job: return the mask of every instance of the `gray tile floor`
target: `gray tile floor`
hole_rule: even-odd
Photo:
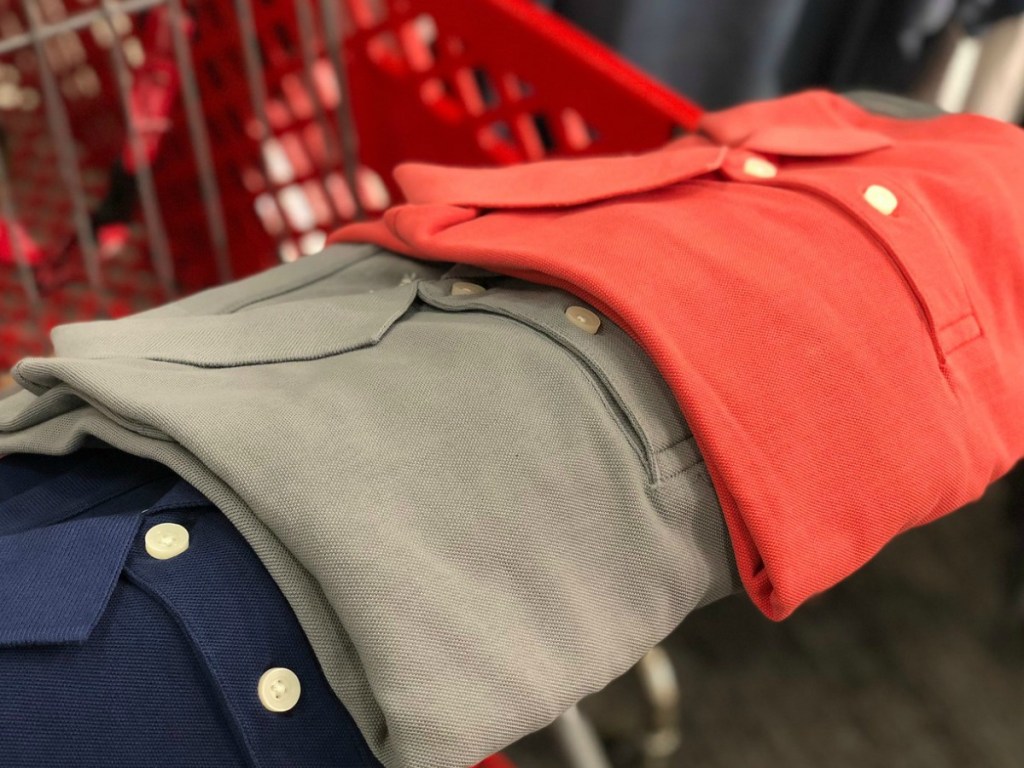
[[[1014,537],[1004,509],[1002,488],[997,487],[981,502],[929,526],[904,534],[864,569],[827,594],[814,599],[787,621],[777,625],[762,618],[744,597],[735,597],[711,606],[688,619],[665,643],[681,677],[685,703],[681,723],[684,745],[673,768],[1024,768],[1024,627],[1010,623],[1006,605],[1006,578]],[[607,741],[616,766],[641,765],[632,742],[645,713],[636,680],[627,675],[582,705]],[[512,750],[522,768],[545,768],[566,765],[548,733],[537,733]]]

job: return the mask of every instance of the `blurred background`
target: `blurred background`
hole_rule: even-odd
[[[333,227],[378,213],[398,198],[390,171],[407,159],[486,164],[652,148],[693,127],[700,108],[713,109],[811,87],[878,90],[1017,123],[1024,109],[1024,0],[251,0],[0,0],[0,392],[13,382],[3,372],[24,355],[48,354],[48,330],[64,321],[121,316],[319,250]],[[581,704],[577,721],[532,736],[509,751],[519,766],[632,766],[1020,768],[1024,763],[1024,485],[1020,469],[971,508],[902,537],[860,573],[778,625],[765,621],[743,596],[724,601],[694,615],[639,669]]]
[[[1018,123],[1024,107],[1024,2],[1013,0],[720,0],[710,3],[695,0],[551,0],[548,4],[649,72],[710,110],[818,85],[840,91],[864,88],[909,95],[935,104],[948,111],[971,111]]]

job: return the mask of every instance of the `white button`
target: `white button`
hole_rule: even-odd
[[[864,191],[864,198],[869,205],[884,215],[890,215],[896,208],[898,204],[898,199],[892,191],[885,187],[878,185],[871,185]]]
[[[301,694],[301,688],[299,680],[292,670],[279,667],[269,669],[260,677],[258,685],[258,694],[260,701],[264,708],[272,712],[286,712],[295,707]]]
[[[763,158],[757,157],[750,157],[745,160],[743,167],[744,174],[757,178],[766,179],[775,177],[778,172],[778,168],[774,164]]]
[[[601,324],[599,316],[592,311],[586,308],[578,306],[571,306],[566,311],[566,315],[570,322],[576,326],[591,334],[596,334]]]
[[[189,546],[189,534],[187,529],[180,525],[173,523],[160,523],[150,528],[145,535],[145,545],[147,553],[154,558],[163,560],[173,558],[187,550]]]
[[[451,291],[451,295],[467,295],[482,294],[487,290],[484,287],[477,284],[466,282],[456,282],[452,284]]]

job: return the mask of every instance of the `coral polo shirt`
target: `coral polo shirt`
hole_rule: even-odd
[[[622,326],[645,348],[670,386],[705,458],[725,514],[743,582],[758,608],[777,620],[859,568],[894,536],[972,502],[1024,453],[1024,132],[1016,127],[968,114],[909,121],[873,115],[836,94],[814,91],[705,114],[698,133],[640,155],[553,160],[492,170],[406,164],[395,175],[407,199],[375,222],[351,224],[332,235],[331,241],[368,241],[421,259],[464,262],[570,291]]]

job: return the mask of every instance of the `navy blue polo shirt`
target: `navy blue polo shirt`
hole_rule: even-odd
[[[333,694],[290,607],[255,554],[226,518],[203,495],[159,465],[103,447],[63,457],[9,456],[0,461],[0,759],[9,767],[183,768],[247,766],[290,768],[378,766],[348,713]],[[283,667],[294,673],[301,685],[298,701],[286,712],[269,711],[257,689],[266,670]],[[188,530],[187,549],[162,560],[147,552],[145,532],[160,523],[173,523]]]

